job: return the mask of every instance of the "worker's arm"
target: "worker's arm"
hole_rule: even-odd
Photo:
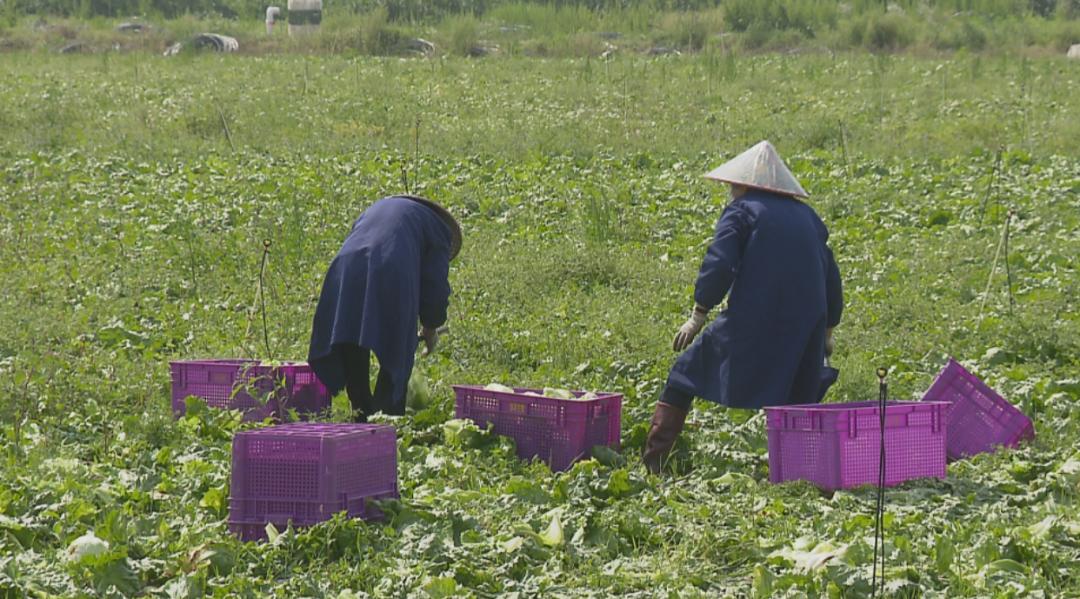
[[[432,247],[424,255],[421,266],[419,316],[421,324],[426,328],[434,330],[443,325],[447,319],[447,313],[451,291],[448,279],[449,271],[449,248]]]
[[[717,223],[714,238],[707,251],[698,275],[695,287],[695,305],[688,320],[681,326],[673,341],[673,349],[677,352],[687,348],[706,323],[708,311],[721,302],[731,286],[741,260],[744,247],[752,226],[752,217],[736,202],[732,202],[724,211]]]
[[[695,287],[694,299],[698,305],[708,310],[721,303],[731,287],[742,259],[742,254],[753,224],[752,217],[737,201],[727,206],[717,223],[714,238],[707,251],[699,272]]]
[[[827,258],[826,273],[826,292],[827,314],[827,326],[830,330],[838,325],[841,319],[843,308],[843,299],[842,284],[838,267],[831,250],[827,245],[825,249]]]

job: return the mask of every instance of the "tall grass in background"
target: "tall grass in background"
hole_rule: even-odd
[[[855,0],[845,3],[829,0],[654,0],[633,3],[610,0],[560,0],[551,3],[518,0],[336,0],[327,4],[320,33],[292,40],[279,31],[275,37],[265,37],[261,20],[267,0],[192,0],[188,9],[180,10],[184,2],[158,6],[158,0],[82,0],[76,5],[70,0],[6,0],[0,7],[0,50],[35,48],[54,50],[76,41],[88,42],[88,48],[163,49],[163,45],[207,29],[238,37],[245,52],[349,52],[372,55],[408,54],[416,37],[435,40],[441,54],[473,56],[480,45],[510,54],[581,57],[613,51],[648,52],[660,46],[690,53],[718,46],[726,52],[788,50],[821,51],[869,50],[875,52],[949,52],[959,50],[998,53],[1034,48],[1055,54],[1080,41],[1080,0],[957,0],[880,2],[876,0]],[[137,37],[113,31],[114,24],[135,14],[156,26],[150,32]]]
[[[1079,137],[1077,78],[1067,75],[1076,64],[1063,59],[958,52],[949,60],[882,53],[742,54],[713,45],[698,53],[661,59],[619,52],[609,59],[532,60],[526,57],[409,59],[287,54],[273,57],[196,55],[167,58],[135,52],[77,56],[24,52],[4,55],[7,85],[0,88],[0,156],[35,149],[74,148],[97,155],[134,152],[144,156],[230,152],[232,145],[258,153],[414,149],[417,120],[423,154],[464,156],[478,153],[525,159],[531,154],[612,152],[632,157],[659,147],[678,148],[681,155],[726,154],[766,137],[783,147],[828,152],[845,157],[957,155],[1008,147],[1034,153],[1070,153]]]

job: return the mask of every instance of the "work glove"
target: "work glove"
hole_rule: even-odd
[[[673,341],[673,350],[677,352],[681,351],[688,347],[696,336],[705,325],[708,311],[708,309],[696,303],[694,309],[689,318],[680,328]]]
[[[440,334],[439,329],[423,326],[421,330],[420,337],[425,345],[425,349],[422,355],[425,356],[429,355],[435,350]]]
[[[833,328],[827,328],[826,332],[825,351],[825,356],[829,357],[833,354],[834,348],[833,332]]]

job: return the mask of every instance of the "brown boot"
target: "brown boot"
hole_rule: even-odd
[[[683,428],[688,411],[663,402],[657,402],[647,439],[644,453],[642,458],[648,470],[654,474],[660,473],[661,469]]]

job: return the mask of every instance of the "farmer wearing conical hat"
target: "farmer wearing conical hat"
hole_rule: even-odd
[[[731,199],[717,222],[715,234],[701,265],[695,287],[693,312],[674,337],[673,348],[681,353],[674,364],[652,418],[643,460],[651,472],[659,472],[683,427],[694,396],[736,409],[819,402],[829,380],[823,385],[823,362],[828,349],[831,354],[831,331],[840,321],[843,301],[839,271],[827,242],[828,232],[817,213],[800,199],[808,196],[768,141],[763,141],[708,174],[707,178],[731,184]],[[701,335],[710,311],[726,298],[728,303]]]
[[[379,199],[360,215],[326,273],[313,322],[308,361],[332,396],[344,388],[360,423],[375,412],[404,415],[406,390],[420,338],[425,342],[427,354],[434,350],[439,337],[438,328],[446,322],[450,291],[448,279],[449,263],[459,252],[463,238],[459,224],[444,207],[421,197],[401,195]],[[380,365],[374,392],[370,389],[370,356],[373,351]],[[422,331],[417,337],[417,319]]]

